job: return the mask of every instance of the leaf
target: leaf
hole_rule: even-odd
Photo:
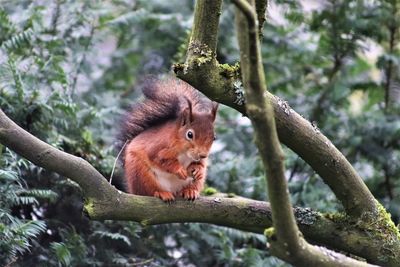
[[[88,144],[90,145],[93,144],[93,139],[92,132],[91,132],[87,130],[85,130],[84,132],[83,130],[82,136],[83,140]]]
[[[53,202],[58,198],[58,194],[55,192],[51,190],[35,189],[30,189],[32,190],[28,190],[23,193],[24,196],[30,196],[36,198],[48,199],[49,200],[52,202]]]
[[[36,220],[37,221],[29,221],[23,224],[18,226],[15,231],[18,232],[23,233],[24,236],[31,237],[35,237],[46,230],[46,224],[44,221],[40,221]]]
[[[0,169],[0,180],[17,181],[18,179],[17,173],[16,172],[3,170]]]
[[[51,250],[54,252],[59,262],[64,266],[70,266],[72,260],[72,256],[70,251],[66,245],[67,244],[56,242],[52,242],[50,245]]]
[[[95,236],[98,236],[102,238],[106,237],[107,238],[111,238],[109,239],[115,240],[122,241],[129,246],[131,246],[131,243],[128,237],[119,233],[113,233],[101,231],[96,231],[92,234]]]
[[[125,13],[124,14],[113,19],[107,22],[110,26],[114,26],[129,25],[134,24],[143,19],[144,14],[145,16],[149,12],[144,9],[140,9],[138,10],[132,11]]]
[[[0,44],[1,48],[9,50],[15,50],[21,48],[23,45],[30,44],[30,43],[33,38],[34,33],[32,29],[30,28],[27,29],[12,36],[12,37],[5,41]]]

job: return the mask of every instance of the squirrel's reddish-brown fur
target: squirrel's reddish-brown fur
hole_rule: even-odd
[[[203,188],[206,176],[207,160],[208,154],[214,139],[214,123],[218,105],[205,97],[188,84],[175,78],[159,79],[152,78],[146,81],[142,89],[145,99],[141,102],[135,104],[124,120],[120,138],[121,143],[126,143],[123,160],[128,193],[158,197],[165,201],[172,201],[178,195],[190,200],[196,199]]]

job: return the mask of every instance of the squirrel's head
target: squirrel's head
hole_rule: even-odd
[[[192,110],[192,105],[190,101],[186,101],[188,102],[188,106],[183,109],[179,116],[178,123],[178,130],[180,139],[184,140],[184,150],[187,156],[194,161],[199,161],[204,158],[208,157],[209,152],[212,144],[215,139],[214,124],[217,112],[218,107],[218,103],[212,101],[211,109],[203,112],[196,112]]]

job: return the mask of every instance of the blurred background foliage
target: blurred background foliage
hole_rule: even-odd
[[[117,151],[113,148],[121,114],[138,97],[137,82],[147,73],[169,73],[172,62],[183,62],[192,20],[194,1],[132,0],[85,1],[65,0],[0,0],[0,106],[7,115],[32,134],[60,149],[88,160],[106,177],[110,175]],[[400,219],[400,76],[399,19],[400,2],[396,0],[342,0],[306,1],[276,0],[270,2],[262,49],[269,90],[287,101],[293,108],[320,128],[345,155],[361,175],[374,195],[391,213],[396,224]],[[203,224],[177,224],[143,227],[134,222],[90,221],[82,215],[82,196],[79,187],[72,181],[37,167],[0,144],[0,265],[23,266],[288,266],[267,254],[264,236]],[[264,173],[252,140],[252,129],[248,120],[229,108],[221,107],[217,124],[218,139],[214,145],[207,184],[222,191],[266,201]],[[326,212],[342,210],[333,194],[309,166],[290,150],[286,149],[286,164],[293,204]],[[235,64],[239,58],[235,35],[232,4],[226,1],[221,16],[218,56],[219,62]]]

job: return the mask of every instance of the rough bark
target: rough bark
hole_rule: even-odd
[[[263,29],[264,23],[266,20],[266,13],[268,6],[268,0],[256,0],[255,3],[257,15],[258,23],[259,33],[260,39],[263,35]]]
[[[215,33],[218,31],[218,24],[213,23],[213,21],[218,21],[221,13],[216,11],[221,10],[222,0],[204,0],[202,1],[196,1],[193,27],[189,44],[189,55],[187,58],[188,60],[192,59],[194,54],[199,54],[203,56],[212,58],[216,56],[217,40],[218,35],[213,33]],[[203,27],[207,28],[207,31],[203,31],[196,28],[197,27]],[[203,47],[203,43],[211,44],[206,47]],[[197,43],[197,40],[202,40],[205,41],[201,43]],[[188,64],[192,63],[189,61]]]
[[[235,197],[231,198],[217,195],[209,197],[202,197],[194,202],[179,200],[168,206],[160,200],[155,198],[127,194],[117,190],[108,183],[105,178],[83,159],[74,156],[63,152],[47,144],[28,133],[13,122],[0,110],[0,143],[11,149],[38,166],[55,172],[76,182],[81,186],[85,202],[84,208],[87,215],[94,220],[132,220],[148,225],[179,222],[199,222],[219,225],[257,233],[263,233],[264,229],[272,226],[271,211],[268,203]],[[341,251],[345,251],[364,258],[372,262],[384,263],[388,266],[397,266],[386,263],[393,261],[393,256],[388,257],[385,261],[380,260],[383,254],[388,251],[396,255],[396,251],[400,251],[400,245],[394,242],[391,247],[382,242],[383,236],[376,235],[372,223],[364,222],[371,227],[368,231],[362,224],[364,221],[354,221],[342,215],[324,215],[310,210],[296,207],[295,212],[297,222],[306,239],[313,243],[323,245]],[[386,233],[383,226],[380,235],[386,235],[390,238],[390,232]],[[385,226],[389,221],[374,222]]]
[[[361,178],[344,156],[340,152],[318,129],[291,108],[286,101],[282,100],[266,91],[266,100],[271,102],[274,108],[276,125],[280,141],[291,149],[301,157],[315,170],[332,190],[343,205],[348,214],[359,217],[366,212],[378,213],[377,205],[373,196]],[[244,96],[239,65],[231,66],[224,64],[219,64],[213,55],[213,50],[216,46],[216,40],[206,36],[218,34],[218,28],[210,25],[219,23],[219,17],[215,16],[206,12],[195,12],[195,16],[205,16],[202,20],[195,18],[195,22],[207,20],[207,25],[195,24],[192,30],[192,35],[188,49],[186,64],[174,64],[174,71],[178,77],[192,85],[213,100],[231,107],[246,115],[246,100]],[[195,7],[207,5],[207,1],[198,0]],[[197,34],[196,31],[206,32],[206,34]],[[220,14],[220,9],[211,12]],[[208,9],[200,8],[204,11]]]
[[[267,171],[267,188],[272,210],[273,227],[266,230],[271,246],[271,253],[297,266],[368,266],[368,264],[355,260],[344,255],[329,250],[323,247],[313,246],[307,243],[302,237],[295,220],[290,200],[284,165],[284,155],[277,134],[272,106],[269,100],[264,98],[264,94],[267,90],[261,56],[261,52],[258,31],[258,22],[254,0],[232,0],[237,7],[235,16],[237,28],[237,33],[240,50],[241,68],[242,78],[246,94],[247,103],[246,108],[254,129],[256,144],[260,153],[260,156]]]
[[[261,159],[266,169],[267,190],[272,209],[272,213],[274,233],[272,252],[278,247],[283,251],[291,252],[299,250],[300,234],[293,215],[285,174],[284,161],[284,155],[278,139],[275,123],[274,112],[271,103],[263,96],[267,90],[265,80],[264,71],[261,59],[261,53],[260,44],[258,36],[258,23],[253,1],[248,2],[244,0],[233,0],[237,8],[235,14],[237,35],[240,51],[240,56],[242,79],[246,97],[246,110],[254,128],[255,142],[258,148]],[[282,246],[285,242],[286,247]]]
[[[390,266],[396,266],[400,264],[399,252],[400,244],[399,233],[387,213],[374,198],[360,177],[348,161],[332,143],[322,134],[320,130],[294,111],[285,101],[267,92],[265,92],[266,101],[270,101],[274,107],[276,124],[280,141],[289,147],[306,161],[321,177],[330,187],[337,197],[342,203],[348,215],[344,216],[337,214],[332,217],[345,218],[358,226],[361,232],[365,231],[371,234],[374,245],[380,244],[378,250],[371,249],[372,257],[368,256],[369,262]],[[246,100],[243,94],[239,64],[232,66],[225,64],[219,64],[215,58],[199,53],[192,53],[189,46],[187,56],[186,64],[174,64],[175,74],[201,91],[210,98],[233,108],[246,115]],[[216,46],[205,39],[192,39],[191,40],[205,49]],[[217,27],[212,27],[215,31],[211,32],[201,25],[194,25],[193,29],[211,34],[217,34]],[[208,24],[218,24],[218,18],[213,21],[209,19]],[[197,5],[207,4],[203,1],[199,0]],[[220,14],[220,9],[212,11]],[[388,255],[383,258],[378,253]],[[207,13],[203,13],[202,16],[209,17]],[[385,251],[385,247],[390,247],[389,251]]]

